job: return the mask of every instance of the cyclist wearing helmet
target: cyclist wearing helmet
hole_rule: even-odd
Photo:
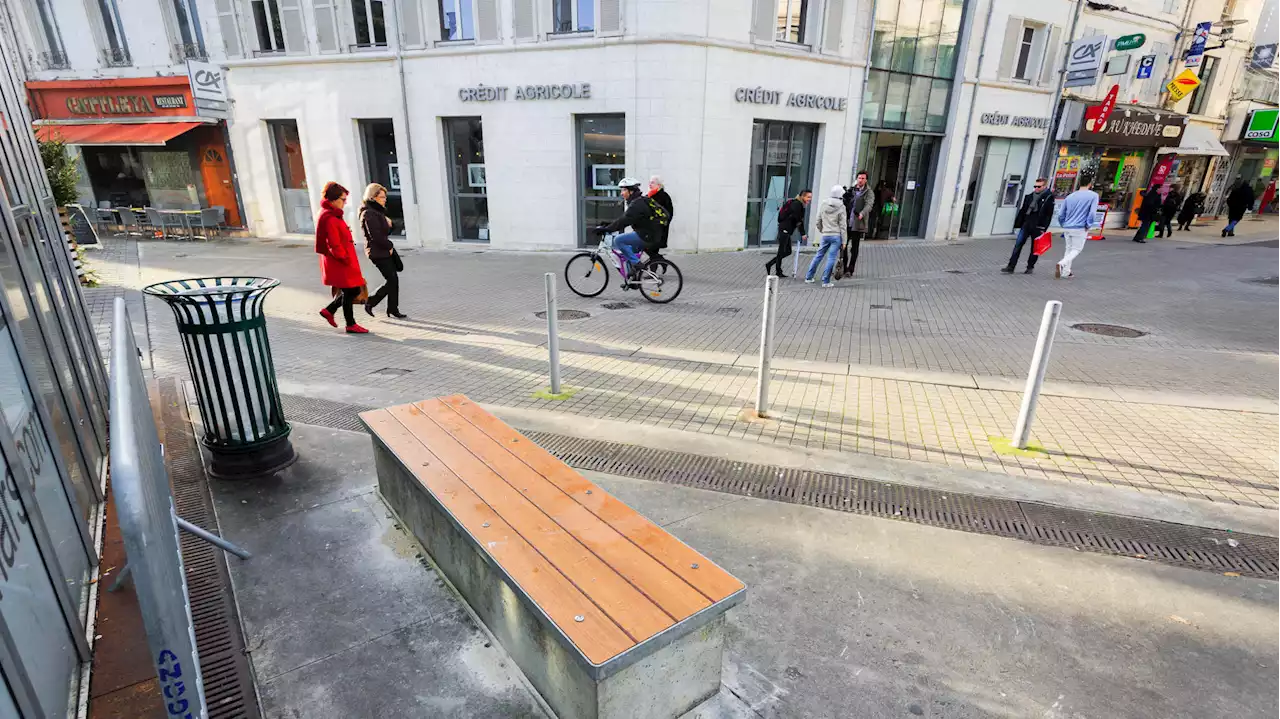
[[[639,253],[642,249],[652,257],[658,252],[666,215],[665,210],[642,192],[640,180],[626,176],[618,184],[625,203],[625,213],[612,223],[600,225],[596,229],[596,233],[601,235],[630,227],[631,231],[614,238],[614,246],[623,252],[629,266],[629,273],[633,273],[641,262]]]

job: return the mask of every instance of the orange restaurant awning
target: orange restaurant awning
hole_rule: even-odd
[[[45,141],[54,138],[60,138],[65,144],[76,145],[119,145],[162,146],[171,139],[203,124],[196,122],[171,122],[169,123],[145,123],[123,124],[106,123],[90,124],[47,124],[37,125],[35,129],[38,139]]]

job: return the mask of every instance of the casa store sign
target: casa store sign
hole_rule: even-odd
[[[82,120],[99,118],[180,117],[195,116],[188,79],[184,76],[173,77],[138,78],[113,80],[78,80],[30,82],[26,85],[36,119]]]
[[[1179,145],[1185,130],[1186,118],[1178,114],[1116,109],[1109,117],[1102,121],[1086,116],[1075,138],[1076,142],[1125,147],[1163,147]]]

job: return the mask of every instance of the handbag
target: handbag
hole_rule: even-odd
[[[1052,234],[1046,231],[1034,240],[1032,250],[1034,255],[1038,256],[1043,255],[1051,249],[1052,245]]]
[[[353,304],[364,304],[367,302],[369,295],[367,283],[360,286],[360,291],[353,300]],[[331,287],[331,297],[335,298],[339,296],[342,290],[337,287]]]
[[[393,264],[394,268],[397,273],[404,271],[404,265],[401,257],[399,253],[392,253],[391,257],[393,260]]]

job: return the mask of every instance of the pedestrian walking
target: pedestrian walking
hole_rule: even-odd
[[[1271,212],[1277,191],[1277,185],[1276,180],[1272,179],[1265,187],[1259,203],[1258,214],[1267,214]]]
[[[332,326],[337,327],[334,314],[341,306],[346,332],[356,334],[369,333],[366,329],[356,323],[353,311],[353,304],[365,285],[350,229],[343,218],[344,210],[349,194],[344,187],[335,182],[327,182],[323,188],[321,210],[316,221],[315,250],[320,255],[321,279],[323,284],[334,289],[337,293],[330,304],[319,312]]]
[[[770,267],[775,267],[777,277],[785,278],[782,261],[792,253],[792,236],[798,229],[802,228],[804,223],[805,211],[812,198],[812,192],[805,188],[793,198],[787,200],[780,208],[777,215],[777,255],[765,264],[767,274],[771,273]],[[807,242],[807,235],[802,232],[802,242]]]
[[[848,222],[847,226],[848,232],[843,253],[843,276],[853,275],[860,249],[860,242],[865,236],[869,226],[869,216],[873,200],[873,193],[868,184],[868,173],[864,170],[857,173],[854,185],[846,190],[843,198]]]
[[[1178,230],[1189,231],[1192,223],[1203,210],[1205,198],[1204,194],[1200,192],[1192,192],[1183,203],[1178,216]]]
[[[1227,199],[1228,217],[1228,223],[1222,231],[1222,237],[1234,236],[1234,228],[1252,206],[1255,199],[1253,189],[1245,180],[1239,178],[1236,187],[1232,190]]]
[[[1089,229],[1094,221],[1100,196],[1091,189],[1093,178],[1082,174],[1079,188],[1065,199],[1058,214],[1058,221],[1063,230],[1065,248],[1063,256],[1055,268],[1055,278],[1073,278],[1072,263],[1085,247]]]
[[[821,239],[821,244],[817,253],[811,262],[805,277],[805,283],[813,283],[818,268],[825,259],[825,266],[823,270],[822,287],[827,288],[833,287],[831,276],[841,249],[847,237],[848,220],[843,200],[845,190],[844,186],[836,185],[831,188],[829,196],[822,201],[819,207],[816,228]]]
[[[1152,225],[1158,221],[1162,207],[1157,188],[1149,188],[1142,191],[1142,202],[1138,210],[1137,218],[1139,222],[1139,227],[1133,238],[1133,242],[1144,243]]]
[[[1032,274],[1038,258],[1034,250],[1034,243],[1048,228],[1052,222],[1055,200],[1045,178],[1039,178],[1035,181],[1033,191],[1024,197],[1015,219],[1014,228],[1018,230],[1017,238],[1011,255],[1007,264],[1001,271],[1006,274],[1011,274],[1015,271],[1023,246],[1030,241],[1033,246],[1030,251],[1024,274]]]
[[[1157,238],[1163,238],[1166,234],[1171,238],[1173,234],[1173,222],[1181,208],[1183,196],[1180,188],[1175,185],[1169,192],[1161,204],[1160,215],[1157,225]]]
[[[363,197],[364,201],[359,211],[360,224],[366,243],[366,253],[382,275],[385,283],[365,302],[365,312],[374,317],[374,309],[384,298],[387,302],[387,316],[401,320],[408,316],[400,312],[398,275],[404,268],[402,260],[389,237],[391,221],[385,214],[387,191],[385,187],[373,182],[365,190]]]
[[[662,226],[657,244],[658,250],[665,249],[668,245],[668,240],[670,228],[670,223],[673,217],[674,209],[672,198],[667,192],[661,178],[656,175],[650,177],[648,196],[667,212],[667,224]],[[658,257],[659,253],[653,252],[651,259]]]

